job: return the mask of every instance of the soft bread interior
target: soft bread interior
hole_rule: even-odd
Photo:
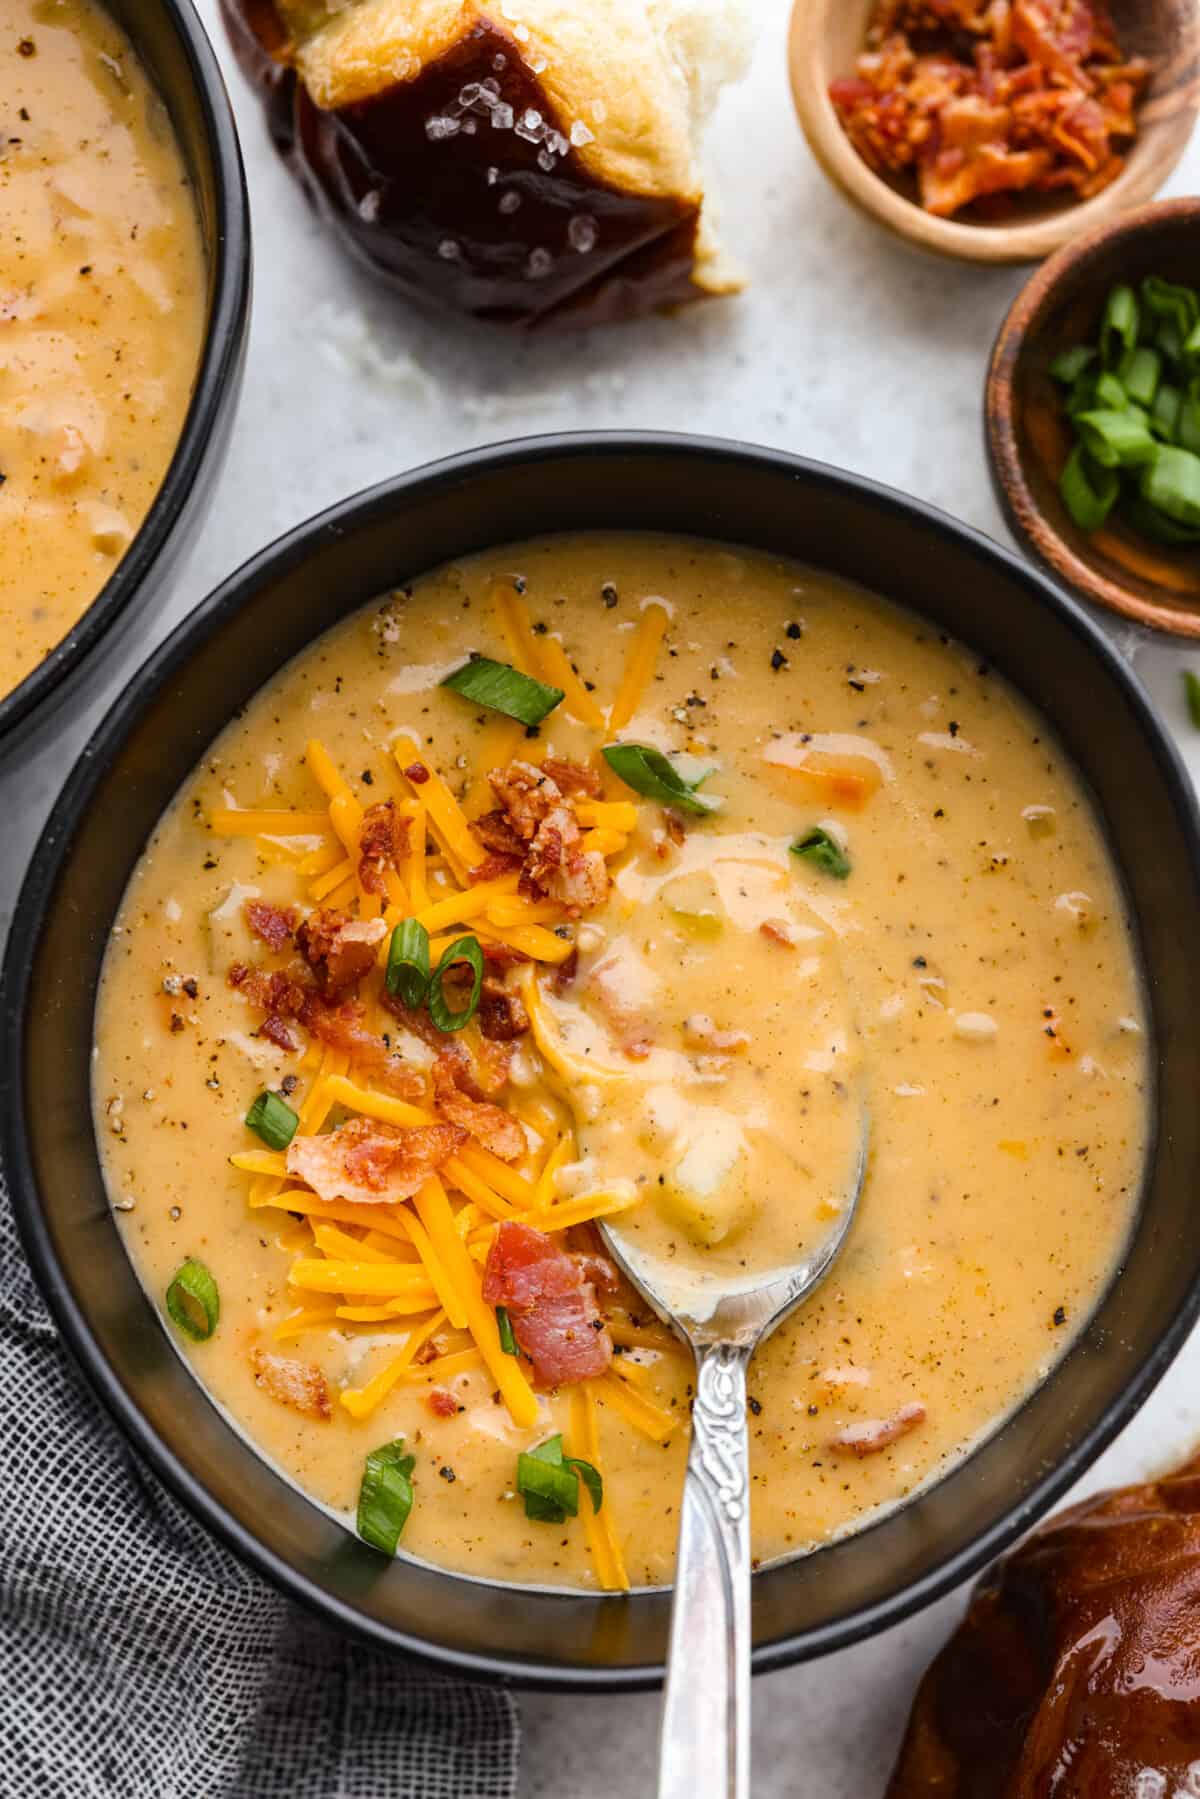
[[[620,190],[700,206],[704,194],[698,159],[698,142],[722,85],[745,72],[752,37],[746,0],[493,0],[486,6],[471,0],[275,0],[291,39],[291,57],[314,103],[329,111],[367,99],[411,79],[484,19],[513,39],[523,59],[543,86],[581,163],[597,180]],[[697,245],[696,283],[714,292],[741,285],[722,265],[702,216]]]

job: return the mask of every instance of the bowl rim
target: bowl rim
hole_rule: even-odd
[[[1144,599],[1117,579],[1103,574],[1077,553],[1035,500],[1016,432],[1016,375],[1028,353],[1032,333],[1052,306],[1062,281],[1103,246],[1126,242],[1167,223],[1192,224],[1200,240],[1200,196],[1184,196],[1150,203],[1101,226],[1062,248],[1028,279],[1003,317],[989,357],[984,392],[985,438],[993,484],[1011,532],[1047,570],[1090,601],[1141,626],[1182,639],[1200,638],[1200,603],[1185,604],[1163,588],[1161,602]]]
[[[291,1565],[281,1553],[238,1523],[153,1430],[105,1357],[58,1264],[33,1172],[25,1115],[24,1046],[35,950],[78,824],[123,743],[164,688],[250,599],[261,581],[285,574],[303,563],[312,545],[329,536],[346,537],[398,505],[414,507],[431,492],[468,490],[472,477],[550,460],[585,462],[596,454],[725,461],[806,482],[815,493],[841,491],[918,525],[1004,573],[1052,611],[1107,668],[1143,733],[1200,866],[1200,805],[1181,756],[1129,666],[1081,606],[1029,563],[974,528],[872,479],[782,451],[737,440],[650,431],[592,431],[531,436],[458,452],[362,490],[287,531],[236,569],[175,628],[127,682],[85,745],[51,810],[18,897],[0,979],[0,1063],[10,1074],[0,1086],[0,1152],[21,1242],[61,1335],[116,1424],[172,1492],[226,1548],[306,1609],[360,1641],[465,1675],[529,1689],[610,1692],[644,1690],[661,1682],[661,1666],[579,1667],[448,1648],[381,1624],[358,1612]],[[825,1625],[763,1643],[752,1654],[756,1674],[851,1646],[909,1617],[967,1579],[1013,1543],[1070,1487],[1131,1419],[1170,1366],[1200,1315],[1200,1281],[1162,1324],[1156,1344],[1092,1427],[1014,1506],[942,1564],[891,1595]]]
[[[799,124],[821,170],[855,206],[900,240],[930,255],[984,265],[1009,265],[1039,261],[1073,242],[1083,232],[1100,228],[1105,217],[1115,222],[1131,207],[1140,206],[1166,183],[1185,153],[1200,112],[1200,83],[1193,79],[1188,100],[1161,129],[1161,153],[1148,193],[1141,188],[1138,152],[1144,142],[1139,136],[1118,181],[1096,195],[1039,218],[1017,219],[1005,224],[976,224],[930,214],[869,167],[853,147],[839,121],[828,94],[825,57],[810,54],[816,37],[824,41],[827,16],[844,0],[793,0],[789,25],[787,55],[789,81]],[[1200,7],[1186,15],[1186,54],[1193,70],[1200,59]]]
[[[214,233],[208,249],[211,297],[197,372],[184,423],[164,477],[139,528],[108,579],[80,617],[31,671],[0,699],[0,756],[28,724],[70,679],[130,605],[162,553],[198,479],[237,370],[250,294],[251,247],[249,202],[242,159],[231,103],[214,51],[191,0],[155,0],[169,20],[187,64],[204,131],[215,196]]]

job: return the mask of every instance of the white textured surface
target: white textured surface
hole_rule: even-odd
[[[662,428],[743,437],[837,463],[901,487],[1006,540],[987,480],[979,415],[986,351],[1023,275],[918,261],[852,212],[815,167],[792,116],[783,55],[787,0],[761,0],[763,35],[750,81],[723,101],[711,145],[725,237],[753,277],[745,298],[624,331],[520,341],[415,318],[343,262],[271,152],[254,102],[235,72],[216,22],[216,0],[198,0],[229,73],[249,172],[256,238],[256,290],[246,386],[229,459],[201,533],[166,606],[145,633],[144,651],[254,549],[323,506],[407,466],[495,438],[573,427]],[[961,1595],[854,1651],[756,1683],[756,1799],[873,1799],[881,1790],[917,1674],[961,1609]],[[586,1799],[651,1793],[657,1699],[647,1696],[583,1701],[530,1696],[522,1793]],[[1087,1479],[1088,1488],[1157,1468],[1200,1436],[1200,1343],[1195,1340],[1139,1418]],[[6,920],[29,846],[99,707],[98,703],[32,765],[0,775],[0,805],[8,848],[0,876],[0,907]],[[1187,653],[1125,632],[1120,638],[1200,773],[1200,739],[1184,718],[1178,673]],[[1170,189],[1186,193],[1200,182],[1200,144],[1194,144]]]

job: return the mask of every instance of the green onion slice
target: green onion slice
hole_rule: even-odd
[[[1131,396],[1118,376],[1106,371],[1095,377],[1092,392],[1092,402],[1090,407],[1085,406],[1080,410],[1101,409],[1115,410],[1119,412],[1127,409]]]
[[[1119,510],[1121,516],[1133,531],[1154,543],[1171,548],[1200,544],[1200,529],[1178,524],[1145,500],[1136,490],[1123,496]]]
[[[443,954],[429,984],[428,1009],[436,1027],[445,1033],[458,1032],[468,1024],[478,1008],[483,980],[483,953],[476,937],[467,935],[450,945]],[[451,968],[458,963],[468,963],[473,973],[472,987],[465,1007],[454,1011],[445,998],[443,983]]]
[[[1139,466],[1153,460],[1159,448],[1142,419],[1128,411],[1094,410],[1079,415],[1074,423],[1085,449],[1094,462],[1109,468]]]
[[[1194,727],[1200,730],[1200,676],[1190,670],[1183,670],[1183,680],[1190,719]]]
[[[356,1527],[358,1536],[370,1546],[389,1556],[395,1555],[399,1540],[412,1508],[414,1495],[410,1477],[415,1466],[415,1457],[404,1452],[404,1438],[399,1438],[369,1453],[366,1457],[358,1501]]]
[[[1163,382],[1160,386],[1151,410],[1150,427],[1154,434],[1167,442],[1176,441],[1184,395],[1180,389],[1168,382]]]
[[[584,1459],[564,1456],[561,1434],[557,1434],[531,1451],[518,1455],[517,1488],[525,1500],[526,1516],[532,1520],[559,1523],[578,1514],[580,1480],[587,1489],[594,1511],[599,1512],[603,1503],[603,1481],[597,1469]]]
[[[815,827],[791,845],[791,853],[807,860],[825,873],[840,880],[846,879],[851,871],[851,863],[838,843],[827,831],[819,827]]]
[[[599,1472],[592,1464],[581,1458],[564,1457],[564,1464],[576,1472],[588,1491],[594,1512],[599,1513],[603,1503],[603,1481]]]
[[[1141,287],[1141,301],[1147,312],[1159,321],[1169,321],[1177,330],[1180,342],[1185,339],[1200,320],[1200,297],[1194,289],[1151,275],[1143,280]]]
[[[1081,375],[1097,357],[1097,351],[1093,346],[1081,344],[1059,353],[1050,364],[1049,372],[1052,377],[1069,387],[1073,386]]]
[[[501,1347],[504,1353],[517,1358],[520,1353],[508,1310],[503,1306],[496,1306],[495,1312]]]
[[[286,1150],[296,1132],[299,1122],[298,1114],[278,1095],[265,1090],[255,1100],[245,1116],[245,1124],[253,1131],[273,1150]]]
[[[603,747],[602,753],[607,763],[622,781],[633,790],[664,805],[701,815],[715,811],[722,803],[718,797],[702,795],[696,791],[710,770],[693,782],[688,782],[664,753],[652,746],[638,743],[624,742]]]
[[[177,1270],[166,1291],[166,1306],[171,1319],[187,1335],[197,1341],[205,1341],[214,1334],[220,1315],[219,1291],[215,1280],[203,1262],[190,1258]]]
[[[430,940],[426,929],[416,918],[406,918],[395,926],[390,941],[385,977],[386,991],[398,997],[409,1010],[415,1010],[423,1004],[428,993],[431,979]]]
[[[1143,471],[1140,486],[1142,496],[1174,523],[1192,529],[1200,527],[1200,457],[1187,450],[1171,446],[1158,446],[1156,457]]]
[[[1195,454],[1200,453],[1200,404],[1192,395],[1182,396],[1176,419],[1175,438],[1178,446]]]
[[[1120,480],[1116,471],[1097,467],[1090,462],[1080,445],[1076,445],[1063,471],[1060,481],[1061,496],[1074,522],[1085,532],[1092,533],[1103,525],[1119,496]]]
[[[1138,340],[1140,317],[1137,299],[1131,287],[1120,285],[1111,290],[1107,300],[1100,333],[1101,354],[1105,367],[1114,368],[1123,352],[1134,349]]]
[[[1117,370],[1117,378],[1130,399],[1144,407],[1151,407],[1157,393],[1163,370],[1163,359],[1159,352],[1151,347],[1139,345],[1123,355]]]
[[[440,683],[472,701],[502,713],[530,727],[538,725],[564,699],[564,691],[544,684],[511,667],[477,655]]]

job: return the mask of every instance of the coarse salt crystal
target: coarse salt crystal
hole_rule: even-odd
[[[514,121],[514,116],[512,107],[506,103],[497,103],[491,111],[491,122],[494,129],[501,130],[512,129]]]
[[[577,119],[572,124],[570,130],[570,143],[577,148],[594,141],[594,134],[583,121]]]
[[[567,234],[570,247],[578,253],[585,254],[591,251],[595,246],[598,234],[596,220],[589,214],[575,214],[570,218]]]
[[[499,210],[502,214],[509,215],[518,210],[521,204],[521,195],[515,191],[509,189],[499,198]]]
[[[438,255],[444,260],[451,261],[461,259],[461,250],[459,244],[453,239],[447,238],[440,241],[438,247]]]
[[[378,190],[370,190],[359,200],[357,209],[360,217],[365,223],[374,223],[378,218],[381,206],[381,196]]]
[[[553,266],[553,258],[548,250],[538,246],[530,252],[526,265],[526,274],[532,278],[538,278],[548,273]]]

